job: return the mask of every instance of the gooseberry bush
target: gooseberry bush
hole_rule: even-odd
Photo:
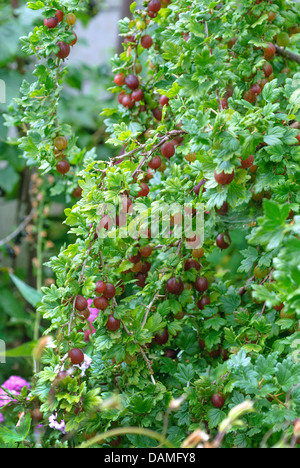
[[[17,406],[23,404],[27,413],[38,403],[39,415],[32,423],[42,425],[41,446],[153,447],[159,443],[176,447],[296,447],[300,439],[300,372],[299,349],[300,290],[299,185],[300,135],[299,4],[282,0],[266,1],[154,0],[131,4],[132,17],[119,21],[125,51],[112,59],[113,76],[110,91],[116,95],[116,108],[102,109],[109,137],[107,144],[117,148],[120,154],[107,162],[97,159],[94,152],[79,151],[71,126],[60,125],[57,109],[67,69],[65,61],[76,41],[73,29],[77,10],[84,7],[83,1],[29,1],[28,8],[44,10],[45,22],[22,40],[23,50],[38,57],[34,84],[23,83],[21,98],[14,101],[19,121],[29,128],[19,143],[25,157],[36,162],[41,172],[55,172],[79,185],[81,192],[76,205],[65,210],[66,222],[77,241],[67,245],[48,264],[56,275],[56,283],[43,290],[44,297],[38,311],[50,325],[39,345],[42,368],[33,377],[31,389],[20,395]],[[200,210],[203,225],[190,232],[177,230],[189,218],[193,227]],[[151,224],[151,216],[158,213],[157,222]],[[163,227],[168,216],[171,226]]]

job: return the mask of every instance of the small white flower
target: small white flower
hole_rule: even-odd
[[[63,420],[59,423],[58,424],[57,417],[57,412],[56,412],[51,416],[49,418],[49,427],[53,429],[57,429],[58,430],[64,434],[66,433],[65,430],[65,421]]]
[[[90,357],[85,354],[84,355],[84,361],[80,364],[73,365],[75,366],[73,367],[78,367],[81,371],[81,377],[85,376],[85,373],[87,369],[91,366],[92,360]]]

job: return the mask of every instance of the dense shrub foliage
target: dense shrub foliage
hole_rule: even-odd
[[[29,36],[22,38],[23,50],[40,58],[35,71],[36,83],[22,85],[23,97],[15,101],[15,113],[28,130],[19,142],[26,158],[37,161],[41,172],[57,172],[83,190],[77,204],[65,210],[66,222],[76,239],[48,263],[56,275],[56,284],[43,289],[44,297],[38,311],[50,322],[46,335],[52,335],[54,341],[41,341],[43,369],[34,376],[30,393],[19,397],[27,414],[38,408],[41,446],[76,446],[91,438],[86,446],[101,441],[102,446],[143,447],[156,445],[147,430],[162,434],[175,446],[195,444],[195,440],[184,441],[193,431],[202,430],[197,442],[204,441],[204,431],[212,441],[220,429],[216,444],[225,447],[296,446],[299,429],[296,422],[300,415],[299,323],[300,303],[299,173],[300,139],[299,6],[289,1],[232,1],[150,0],[139,10],[135,2],[131,7],[133,18],[120,20],[120,32],[124,39],[124,52],[112,60],[114,76],[111,89],[118,97],[118,108],[102,110],[110,137],[107,144],[119,148],[121,154],[107,162],[96,160],[94,151],[80,152],[71,126],[59,123],[56,112],[67,69],[63,61],[70,53],[74,39],[72,13],[82,6],[82,1],[29,1],[29,9],[45,8],[45,19],[54,19],[56,10],[63,10],[63,22],[37,27]],[[204,234],[177,236],[178,223],[195,213],[201,203],[204,209]],[[158,231],[169,212],[163,212],[157,223],[147,226],[147,214],[157,214],[163,205],[174,209],[168,234]],[[243,424],[228,424],[227,415],[239,404],[248,411],[241,416]],[[138,435],[125,427],[145,428]],[[95,435],[114,429],[107,437]]]

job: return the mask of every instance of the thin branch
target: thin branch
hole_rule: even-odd
[[[141,328],[145,328],[144,327],[147,321],[148,315],[152,307],[154,302],[155,302],[159,295],[159,290],[154,296],[151,301],[149,305],[146,308],[146,313],[143,320]]]
[[[276,45],[275,44],[277,54],[289,60],[297,62],[299,65],[300,63],[300,55],[298,54],[296,54]]]
[[[5,238],[0,241],[0,247],[1,247],[9,242],[19,235],[31,221],[32,220],[35,213],[35,209],[34,208],[31,212],[23,221],[14,232],[9,235]]]
[[[134,177],[140,170],[145,163],[152,155],[152,154],[166,142],[174,137],[187,133],[185,131],[179,130],[175,130],[168,133],[163,137],[162,138],[159,143],[152,147],[150,151],[147,152],[135,171],[133,172],[132,177]],[[127,154],[123,156],[127,157]]]

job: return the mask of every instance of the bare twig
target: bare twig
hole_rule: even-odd
[[[300,55],[296,54],[285,49],[277,45],[275,45],[277,54],[289,60],[297,62],[299,65],[300,63]]]
[[[33,209],[30,214],[26,217],[14,232],[9,235],[5,238],[0,241],[0,247],[6,244],[12,240],[20,234],[24,229],[31,221],[32,220],[35,213],[35,209]]]
[[[145,324],[146,324],[149,313],[152,307],[154,302],[155,302],[159,295],[159,290],[154,296],[151,301],[150,303],[146,308],[146,313],[143,320],[142,324],[142,328],[144,328]]]

